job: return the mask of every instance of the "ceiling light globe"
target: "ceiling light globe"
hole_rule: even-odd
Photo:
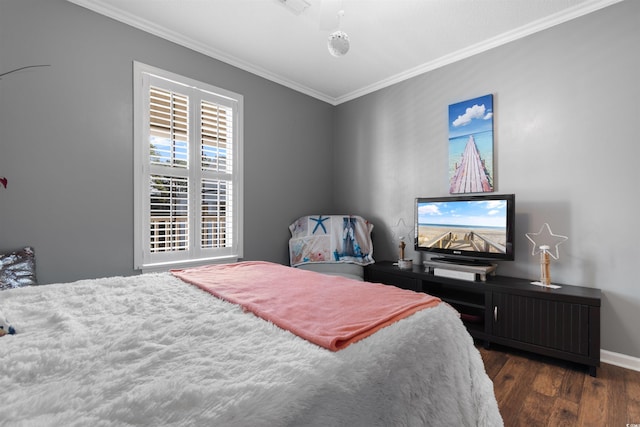
[[[335,57],[339,57],[345,55],[348,51],[350,47],[350,43],[348,35],[342,31],[338,30],[330,34],[328,40],[328,49],[331,54]]]

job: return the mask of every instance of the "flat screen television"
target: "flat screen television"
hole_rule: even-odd
[[[481,265],[497,261],[514,259],[514,250],[515,194],[500,195],[491,194],[489,195],[475,195],[417,198],[415,202],[415,250],[428,252],[438,256],[430,258],[438,261],[477,264]]]

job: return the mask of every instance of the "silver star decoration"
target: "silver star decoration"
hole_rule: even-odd
[[[532,255],[535,255],[543,251],[547,251],[551,257],[558,261],[559,257],[559,253],[558,246],[568,240],[568,236],[553,234],[548,223],[545,222],[538,233],[527,233],[525,234],[528,240],[533,244]],[[555,255],[548,250],[552,247],[555,247]]]
[[[413,227],[407,225],[402,217],[395,226],[392,226],[393,230],[393,234],[395,238],[399,239],[400,241],[404,241],[409,240],[412,236],[413,231]]]

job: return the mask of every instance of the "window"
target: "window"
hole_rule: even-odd
[[[147,271],[165,269],[178,265],[186,265],[219,260],[235,260],[242,257],[242,126],[243,96],[136,62],[134,66],[134,144],[135,170],[134,175],[135,219],[134,260],[135,268]]]

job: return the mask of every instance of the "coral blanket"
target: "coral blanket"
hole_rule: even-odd
[[[362,282],[342,277],[330,276],[262,261],[250,261],[231,264],[213,265],[170,271],[173,275],[220,298],[240,305],[258,316],[311,342],[335,352],[376,332],[380,329],[425,308],[436,306],[441,300],[432,296],[381,284]]]

